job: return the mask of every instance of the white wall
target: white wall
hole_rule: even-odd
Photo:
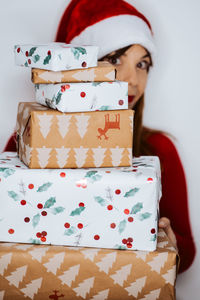
[[[154,0],[128,0],[137,4],[138,8],[149,18],[153,26],[158,50],[158,59],[150,75],[146,96],[145,125],[172,133],[177,139],[176,145],[180,154],[185,169],[188,184],[190,213],[193,231],[198,251],[195,261],[190,269],[178,277],[177,286],[177,300],[198,300],[200,292],[200,220],[199,216],[200,208],[200,186],[198,180],[200,162],[199,155],[200,151],[199,122],[200,97],[199,93],[200,47],[200,16],[200,0],[170,0],[166,1]],[[26,0],[6,1],[0,0],[0,36],[1,40],[0,55],[0,151],[2,151],[7,139],[14,129],[17,110],[17,102],[22,101],[30,101],[34,100],[33,86],[30,80],[30,70],[14,66],[13,51],[13,45],[17,43],[41,43],[48,42],[54,39],[58,22],[68,1],[62,0],[51,1],[47,0],[36,0],[32,2]]]

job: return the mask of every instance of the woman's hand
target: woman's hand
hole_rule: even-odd
[[[170,224],[170,220],[168,218],[164,217],[162,217],[159,221],[159,228],[162,228],[165,232],[172,244],[175,249],[178,250],[177,246],[177,242],[176,237],[174,233]]]

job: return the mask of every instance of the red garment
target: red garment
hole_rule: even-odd
[[[148,138],[148,142],[151,147],[153,151],[153,155],[159,156],[162,168],[162,193],[163,195],[160,201],[160,216],[169,218],[171,223],[172,228],[176,236],[179,251],[180,259],[181,259],[179,272],[182,272],[189,268],[192,263],[195,256],[195,247],[191,231],[188,208],[187,190],[185,176],[182,164],[180,160],[179,156],[175,147],[171,141],[168,137],[160,133],[152,133]],[[16,151],[15,136],[14,134],[8,142],[4,150],[5,151]]]

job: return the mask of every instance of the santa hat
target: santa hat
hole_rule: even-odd
[[[154,54],[155,50],[153,39],[153,35],[150,23],[143,14],[142,14],[134,7],[128,3],[122,0],[72,0],[66,9],[63,15],[57,32],[56,41],[76,44],[89,45],[95,45],[100,47],[98,58],[100,58],[114,51],[133,44],[140,44],[152,54]]]

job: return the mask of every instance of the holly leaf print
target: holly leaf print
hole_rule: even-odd
[[[28,62],[26,61],[24,65],[26,67],[28,67]]]
[[[8,168],[0,168],[0,172],[3,172],[2,176],[3,174],[3,177],[8,178],[6,177],[10,176],[15,173],[15,170]]]
[[[151,241],[155,242],[156,240],[157,235],[155,234],[150,238],[150,242]]]
[[[139,202],[133,206],[131,210],[130,214],[135,214],[140,211],[143,207],[143,203]]]
[[[36,214],[33,218],[32,220],[32,224],[34,228],[37,226],[40,220],[40,214]]]
[[[46,190],[53,184],[49,182],[48,182],[44,184],[37,189],[37,193],[38,192],[48,191]]]
[[[92,82],[92,86],[97,86],[101,84],[103,82]]]
[[[50,58],[51,60],[51,55],[47,55],[44,60],[43,63],[44,65],[49,64]]]
[[[88,171],[85,176],[87,179],[87,177],[90,178],[98,172],[96,171]]]
[[[85,48],[81,47],[76,47],[74,48],[82,54],[82,55],[87,54],[87,52]]]
[[[45,203],[44,208],[49,208],[53,206],[56,202],[56,198],[54,197],[52,197],[48,199]]]
[[[57,95],[55,97],[56,104],[59,104],[60,101],[62,96],[62,92],[60,90]]]
[[[70,236],[76,233],[77,231],[77,230],[73,225],[72,227],[66,230],[65,229],[64,235]]]
[[[122,245],[118,245],[118,244],[113,247],[116,249],[121,250],[125,250],[126,248],[126,246]]]
[[[38,54],[34,56],[33,57],[33,62],[36,63],[40,60],[40,56]]]
[[[102,111],[110,110],[110,107],[108,106],[102,106],[98,109]]]
[[[15,201],[19,201],[20,199],[18,194],[13,191],[8,191],[8,196],[10,197]]]
[[[142,221],[149,218],[152,214],[147,212],[146,213],[140,214],[139,219],[141,221]]]
[[[41,241],[36,239],[32,239],[32,237],[29,241],[31,242],[29,243],[36,244],[41,244]]]
[[[58,207],[52,208],[51,211],[54,215],[58,214],[64,211],[65,209],[66,208],[60,206]]]
[[[101,205],[101,206],[105,206],[106,204],[106,200],[99,196],[95,197],[94,196],[95,201]]]
[[[85,210],[85,207],[81,206],[82,207],[77,208],[71,212],[70,216],[74,216],[79,215]]]
[[[125,193],[124,197],[130,197],[135,195],[139,190],[139,188],[136,188],[132,189]]]
[[[36,47],[32,47],[29,52],[28,55],[28,56],[32,56],[36,50],[38,48]]]
[[[118,232],[121,233],[124,231],[126,226],[127,222],[128,221],[124,220],[120,222],[118,228]]]

